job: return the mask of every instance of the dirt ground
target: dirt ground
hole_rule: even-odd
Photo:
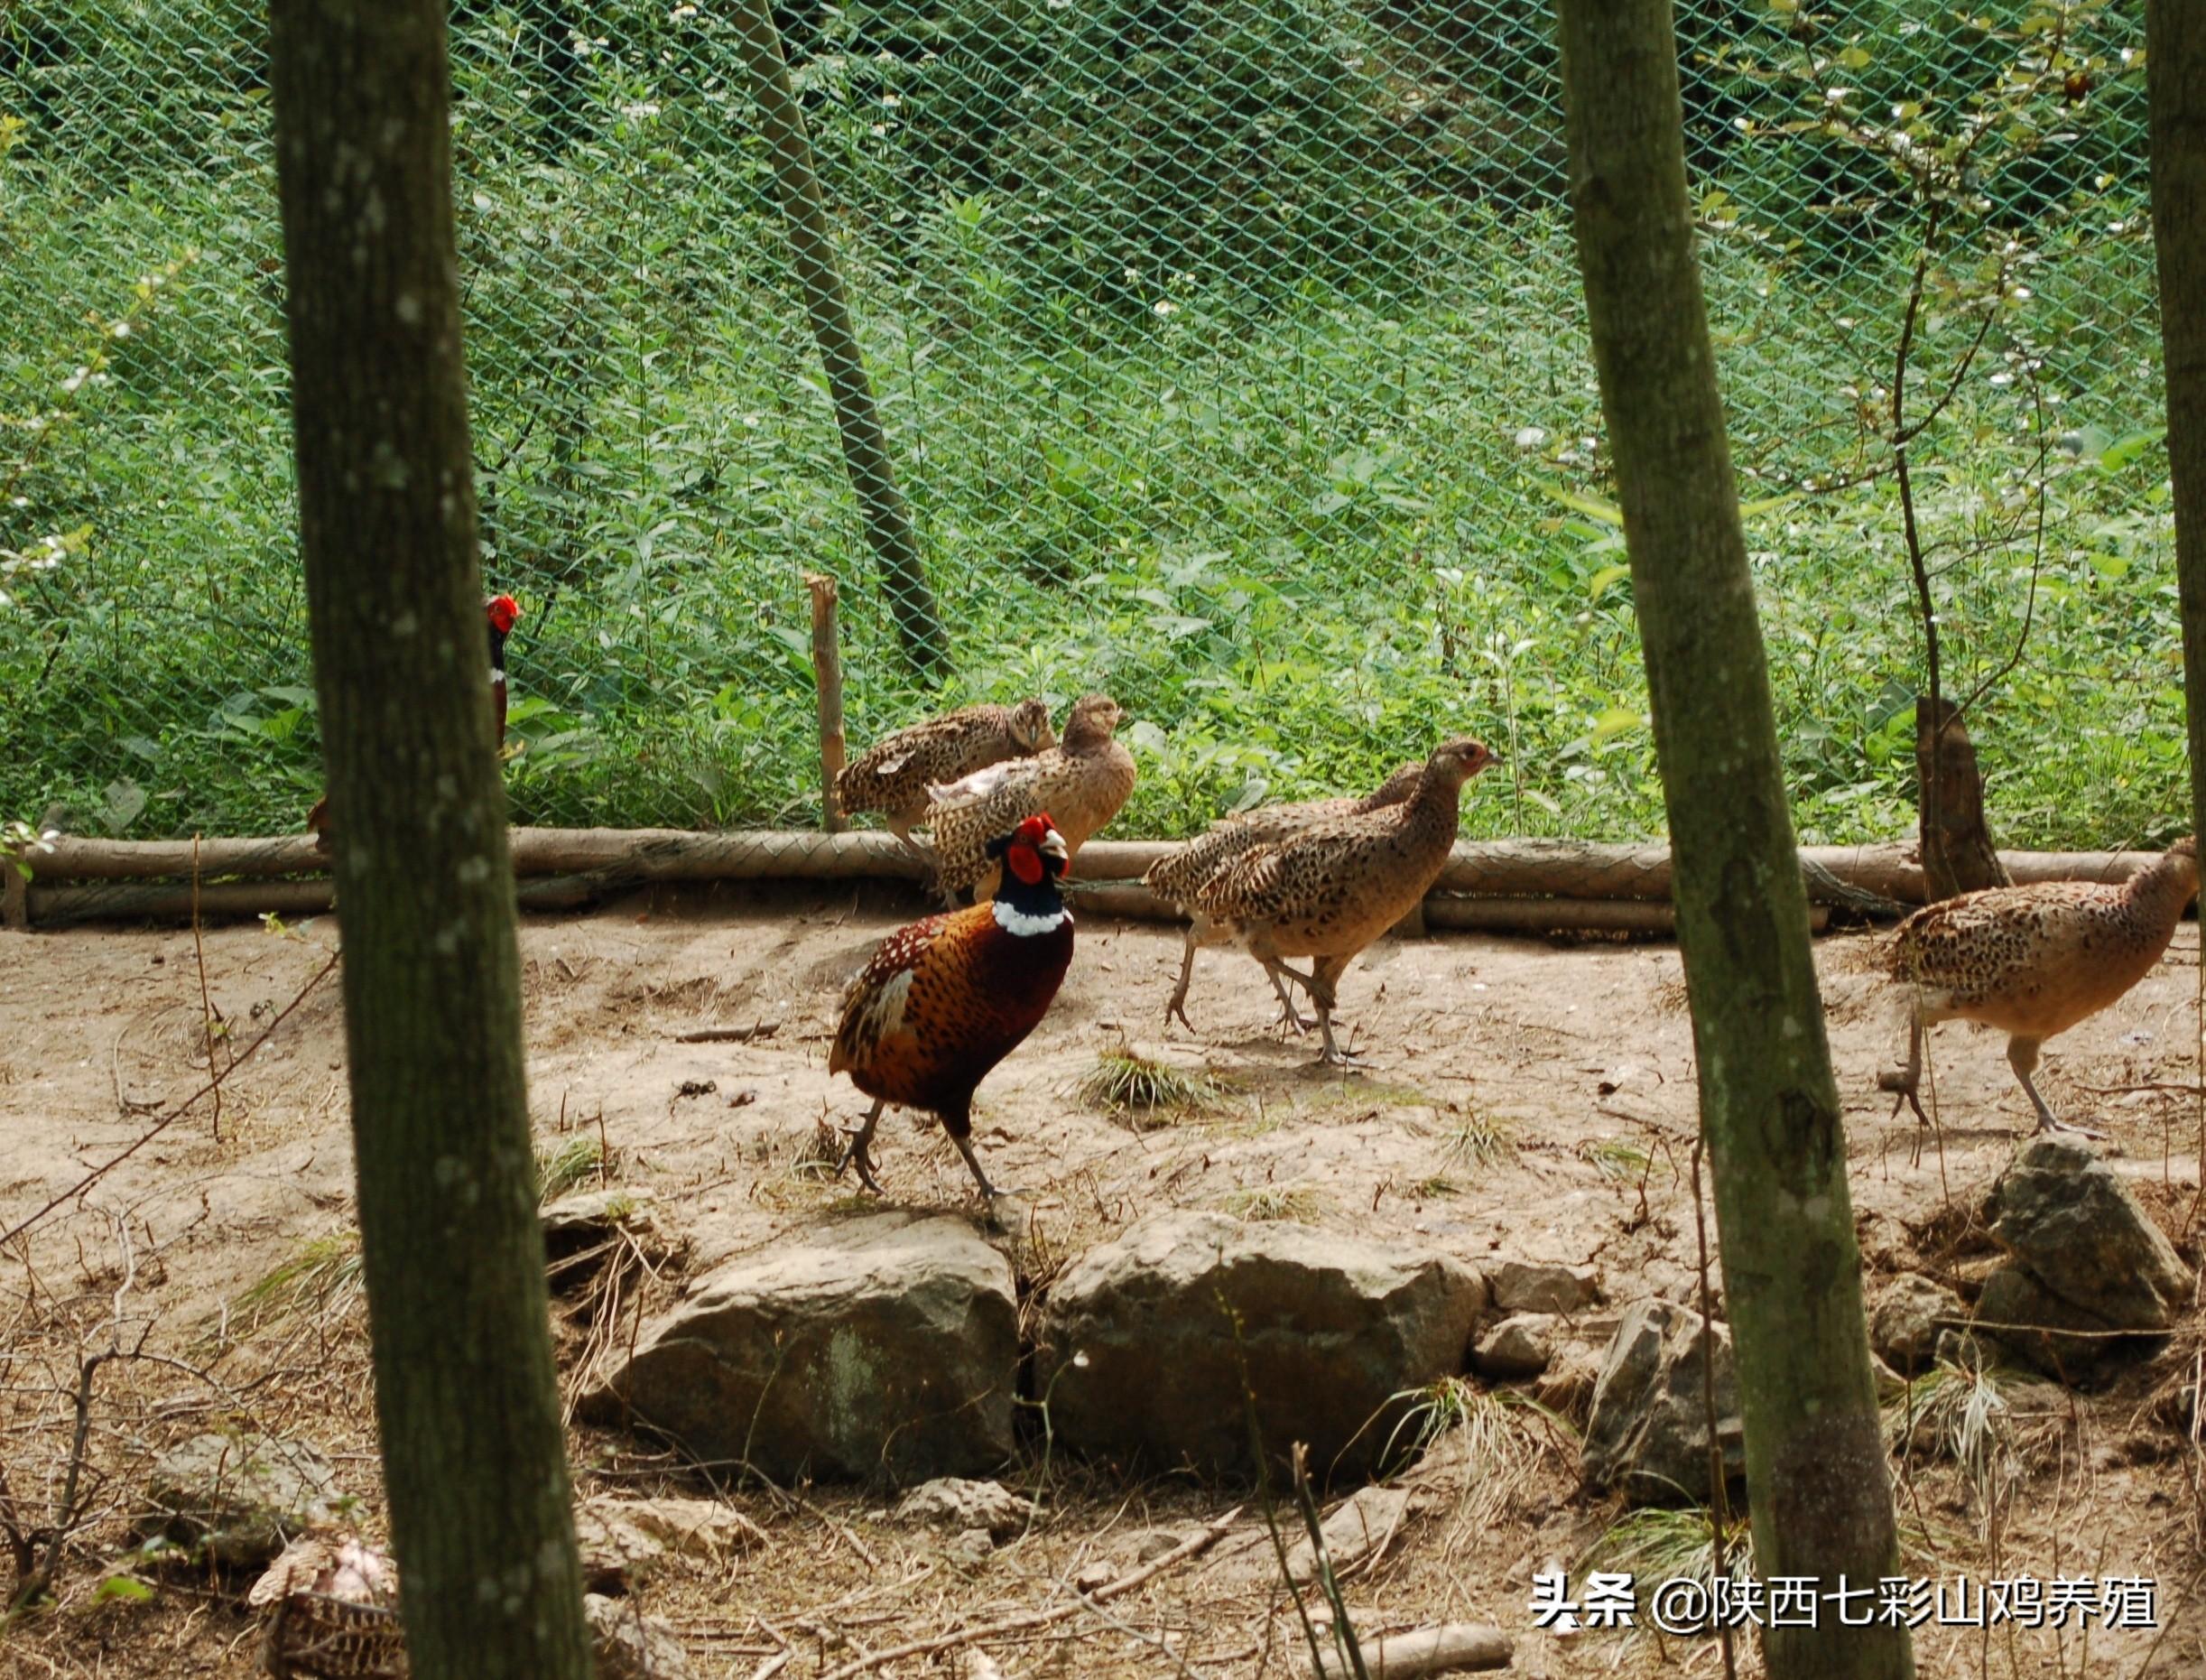
[[[1040,1031],[981,1091],[975,1130],[993,1175],[1036,1193],[1005,1242],[1024,1276],[1038,1276],[1146,1212],[1190,1206],[1420,1239],[1476,1264],[1501,1257],[1593,1263],[1610,1311],[1645,1295],[1694,1298],[1695,1227],[1687,1170],[1695,1112],[1690,1032],[1675,947],[1449,936],[1382,943],[1343,980],[1340,1009],[1372,1071],[1332,1073],[1271,1027],[1272,995],[1246,959],[1205,952],[1189,1005],[1201,1036],[1162,1025],[1181,944],[1177,929],[1084,918],[1072,972]],[[206,1428],[251,1426],[321,1446],[381,1532],[362,1306],[337,1267],[305,1310],[274,1311],[255,1284],[346,1248],[351,1173],[338,986],[314,988],[223,1089],[219,1119],[206,1102],[0,1253],[0,1464],[27,1526],[61,1496],[80,1358],[113,1338],[158,1356],[105,1366],[88,1408],[88,1526],[63,1567],[60,1607],[0,1633],[0,1674],[245,1676],[255,1657],[240,1583],[182,1571],[151,1576],[152,1597],[98,1588],[129,1545],[126,1519],[151,1453]],[[650,1193],[688,1252],[605,1311],[634,1313],[713,1265],[851,1205],[851,1187],[819,1174],[820,1125],[851,1120],[863,1104],[824,1068],[839,990],[877,939],[914,911],[907,893],[875,886],[808,894],[736,890],[635,898],[583,917],[531,918],[523,926],[532,1099],[541,1144],[604,1141],[611,1179]],[[1005,1675],[1307,1675],[1311,1657],[1249,1493],[1167,1476],[1128,1486],[1036,1444],[1005,1480],[1044,1501],[1031,1531],[977,1560],[887,1518],[877,1490],[721,1490],[767,1536],[748,1556],[672,1562],[638,1596],[682,1631],[700,1675],[813,1676],[872,1652],[1065,1601],[1073,1576],[1098,1561],[1123,1573],[1158,1528],[1185,1536],[1239,1504],[1245,1516],[1218,1547],[1095,1613],[979,1643]],[[1923,1629],[1920,1673],[2122,1676],[2206,1674],[2206,1623],[2190,1601],[2203,1565],[2192,1360],[2206,1341],[2188,1327],[2161,1360],[2035,1415],[2020,1405],[1968,1440],[1969,1462],[1932,1447],[1898,1457],[1911,1572],[1950,1579],[2027,1573],[2156,1577],[2161,1634]],[[253,1042],[329,959],[338,927],[326,916],[274,934],[256,925],[189,929],[0,935],[0,1227],[13,1226],[144,1135],[151,1117],[207,1080],[203,994],[229,1028],[216,1062]],[[1551,1559],[1575,1565],[1621,1512],[1579,1490],[1568,1420],[1496,1406],[1422,1471],[1419,1498],[1391,1546],[1343,1583],[1365,1632],[1455,1618],[1519,1632],[1518,1674],[1720,1674],[1714,1640],[1527,1633],[1530,1574]],[[1894,999],[1876,974],[1874,933],[1819,943],[1870,1290],[1911,1266],[1969,1280],[1987,1264],[1970,1217],[2029,1124],[1997,1037],[1956,1025],[1932,1039],[1943,1148],[1925,1147],[1873,1081],[1895,1048]],[[2194,1099],[2148,1086],[2196,1081],[2197,929],[2187,924],[2158,971],[2113,1010],[2054,1043],[2040,1080],[2053,1105],[2112,1134],[2105,1148],[2173,1233],[2184,1232],[2198,1180]],[[1099,1053],[1125,1044],[1217,1080],[1210,1105],[1137,1126],[1081,1095]],[[875,1152],[891,1203],[978,1214],[963,1164],[932,1128],[892,1117]],[[577,1425],[571,1447],[581,1492],[711,1491],[647,1442]],[[956,1649],[879,1670],[911,1676],[995,1673]],[[594,1332],[570,1299],[561,1325],[570,1377]],[[684,1032],[766,1024],[750,1043],[681,1043]]]

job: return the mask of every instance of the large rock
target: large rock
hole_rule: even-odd
[[[962,1220],[891,1212],[854,1219],[731,1262],[702,1280],[687,1300],[644,1330],[635,1348],[586,1397],[587,1415],[613,1422],[627,1414],[668,1433],[706,1460],[747,1460],[773,1477],[908,1480],[993,1469],[1012,1453],[1012,1403],[1018,1350],[1013,1274],[1007,1262]]]
[[[1609,1347],[1595,1387],[1583,1441],[1581,1466],[1588,1483],[1601,1490],[1620,1485],[1632,1503],[1706,1502],[1710,1496],[1710,1443],[1701,1315],[1677,1304],[1646,1299],[1627,1309]],[[1717,1433],[1728,1480],[1744,1475],[1743,1430],[1729,1329],[1719,1323],[1712,1331]]]
[[[1384,1447],[1406,1404],[1394,1397],[1459,1372],[1487,1294],[1478,1273],[1432,1249],[1347,1237],[1285,1221],[1244,1222],[1216,1214],[1176,1212],[1154,1216],[1080,1258],[1052,1287],[1037,1375],[1056,1440],[1079,1451],[1240,1475],[1253,1471],[1247,1393],[1266,1453],[1284,1458],[1293,1441],[1308,1443],[1313,1474],[1359,1473]]]
[[[1967,1322],[1967,1308],[1954,1291],[1919,1273],[1899,1276],[1879,1296],[1869,1318],[1870,1342],[1875,1352],[1900,1374],[1912,1375],[1932,1363],[1941,1332]]]
[[[282,1553],[292,1537],[309,1528],[336,1521],[340,1507],[335,1470],[329,1461],[312,1447],[263,1435],[208,1434],[193,1437],[164,1453],[155,1463],[147,1486],[147,1509],[138,1524],[142,1532],[162,1534],[220,1566],[242,1567],[265,1565]]]
[[[1991,1235],[2048,1293],[2113,1329],[2150,1332],[2168,1330],[2192,1296],[2192,1276],[2164,1234],[2125,1185],[2088,1146],[2068,1138],[2045,1135],[2028,1144],[1994,1186],[1985,1212]],[[1992,1317],[1979,1302],[1979,1313]]]

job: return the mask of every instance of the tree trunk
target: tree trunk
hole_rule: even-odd
[[[878,414],[835,255],[808,134],[788,70],[769,0],[738,0],[734,9],[737,35],[787,223],[794,266],[830,385],[848,475],[860,502],[868,540],[881,570],[882,585],[908,659],[922,676],[933,674],[948,658],[943,629]]]
[[[2157,256],[2180,603],[2183,633],[2194,833],[2206,833],[2206,784],[2199,771],[2206,762],[2206,14],[2194,0],[2147,0],[2146,12],[2152,209]]]
[[[1807,906],[1784,785],[1761,639],[1697,265],[1684,173],[1675,42],[1669,0],[1559,0],[1572,204],[1592,339],[1630,557],[1673,848],[1673,893],[1693,1019],[1703,1128],[1712,1165],[1722,1266],[1736,1342],[1758,1576],[1804,1575],[1865,1587],[1898,1570],[1896,1530],[1870,1367],[1841,1122],[1808,938]],[[1910,1638],[1900,1626],[1840,1629],[1827,1609],[1817,1629],[1770,1629],[1766,1646],[1772,1680],[1911,1675]]]
[[[441,0],[273,0],[271,67],[288,282],[298,495],[324,756],[344,910],[343,976],[357,1186],[385,1477],[416,1680],[580,1680],[591,1671],[552,1354],[523,1060],[513,883],[491,729],[450,193],[449,53]]]
[[[1923,697],[1917,700],[1916,761],[1920,790],[1919,847],[1928,896],[1933,902],[1963,893],[2013,884],[1989,836],[1984,804],[1984,784],[1963,717],[1951,701]],[[1933,709],[1943,717],[1942,729],[1933,729]]]

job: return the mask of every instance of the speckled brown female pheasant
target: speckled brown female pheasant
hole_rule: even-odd
[[[1073,951],[1073,920],[1057,888],[1070,858],[1067,843],[1048,813],[1035,813],[987,844],[987,855],[1004,865],[1004,879],[993,902],[926,918],[885,940],[846,993],[829,1062],[830,1073],[847,1072],[857,1089],[876,1100],[852,1136],[838,1171],[854,1165],[863,1185],[879,1193],[868,1151],[882,1109],[890,1103],[935,1113],[988,1200],[1001,1194],[982,1170],[971,1144],[970,1106],[976,1086],[1042,1021],[1061,986]]]
[[[251,1589],[246,1603],[264,1614],[262,1667],[274,1676],[313,1676],[317,1680],[403,1680],[409,1671],[398,1604],[398,1574],[394,1561],[348,1536],[311,1532],[293,1541]]]
[[[1225,941],[1226,935],[1198,905],[1200,891],[1214,875],[1255,845],[1279,840],[1318,821],[1397,806],[1413,794],[1425,766],[1413,760],[1399,766],[1374,793],[1362,798],[1339,797],[1262,807],[1228,817],[1150,866],[1143,884],[1190,918],[1180,976],[1165,1012],[1167,1020],[1176,1017],[1192,1032],[1184,1007],[1198,949]],[[1282,1025],[1300,1018],[1283,980],[1267,970],[1282,1007]]]
[[[2186,837],[2122,886],[2056,883],[1987,889],[1932,905],[1910,916],[1895,933],[1890,972],[1911,988],[1907,1065],[1879,1082],[1899,1093],[1893,1112],[1905,1102],[1926,1122],[1918,1094],[1924,1031],[1939,1022],[1956,1018],[1981,1022],[2008,1034],[2007,1057],[2036,1114],[2037,1130],[2093,1133],[2057,1119],[2032,1081],[2043,1043],[2113,1004],[2153,970],[2200,885],[2194,839]]]
[[[912,837],[911,829],[926,816],[931,784],[952,782],[989,766],[1047,750],[1057,744],[1046,702],[1033,697],[1014,707],[992,704],[970,706],[923,719],[891,734],[847,766],[836,778],[836,797],[845,814],[880,813],[897,838],[932,867],[933,855]]]
[[[950,784],[933,786],[927,821],[933,835],[943,896],[952,905],[968,887],[978,903],[992,896],[998,872],[987,845],[1030,816],[1046,810],[1061,835],[1070,859],[1117,813],[1135,785],[1136,771],[1133,757],[1114,736],[1122,710],[1108,694],[1089,694],[1074,704],[1060,746],[1033,756],[993,765]]]
[[[1429,757],[1408,800],[1395,806],[1316,821],[1278,840],[1250,845],[1191,893],[1191,906],[1260,961],[1278,987],[1289,979],[1302,987],[1317,1008],[1326,1063],[1352,1063],[1335,1042],[1330,1024],[1338,979],[1352,960],[1420,903],[1447,862],[1458,831],[1461,785],[1494,761],[1488,747],[1466,737],[1446,742]],[[1286,958],[1309,955],[1313,963],[1308,975],[1288,966]]]

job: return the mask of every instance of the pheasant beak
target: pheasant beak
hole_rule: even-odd
[[[1052,827],[1047,831],[1038,848],[1042,855],[1057,859],[1061,865],[1069,864],[1069,852],[1067,845],[1061,834]]]

